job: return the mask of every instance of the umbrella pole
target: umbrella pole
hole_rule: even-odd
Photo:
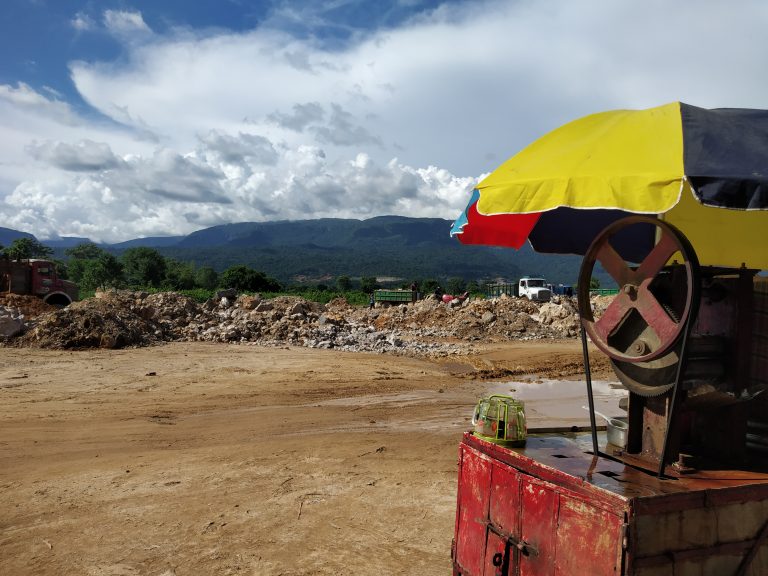
[[[599,454],[598,445],[596,423],[594,407],[594,403],[591,373],[586,332],[583,323],[580,322],[580,330],[582,345],[583,358],[584,364],[588,398],[588,402],[593,450],[593,454],[596,458]]]

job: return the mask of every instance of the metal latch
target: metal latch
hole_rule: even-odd
[[[504,541],[505,547],[504,552],[496,552],[492,558],[492,564],[496,569],[496,576],[507,576],[509,573],[510,562],[512,561],[512,554],[516,551],[521,555],[525,557],[534,557],[538,556],[538,549],[532,544],[508,534],[504,534],[498,529],[491,525],[488,525],[489,530],[497,535]]]
[[[508,545],[515,547],[522,555],[526,557],[533,557],[538,556],[538,552],[537,548],[530,543],[515,538],[511,536],[507,538]]]

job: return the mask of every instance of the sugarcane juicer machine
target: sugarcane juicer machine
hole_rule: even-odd
[[[661,476],[669,463],[679,471],[712,469],[745,464],[747,425],[751,397],[763,391],[750,385],[750,366],[753,306],[753,278],[758,270],[700,267],[694,250],[683,234],[664,221],[637,216],[623,219],[605,229],[593,243],[585,256],[580,273],[578,303],[584,330],[596,347],[607,355],[619,380],[629,390],[627,443],[625,447],[611,447],[612,454],[639,466],[655,468]],[[651,226],[655,228],[656,244],[638,266],[630,266],[612,246],[611,240],[633,226]],[[596,261],[616,280],[620,291],[597,320],[590,304],[589,285]],[[591,378],[588,370],[588,396],[592,408]],[[585,346],[585,366],[590,362]]]
[[[583,260],[577,285],[592,441],[572,434],[531,434],[524,447],[503,447],[466,432],[461,445],[456,527],[452,553],[455,576],[502,575],[626,574],[652,576],[669,574],[707,576],[768,574],[768,475],[765,407],[760,378],[754,379],[750,367],[755,338],[765,338],[768,334],[756,334],[754,316],[755,269],[700,266],[694,249],[683,234],[663,220],[644,216],[629,216],[605,228],[592,243]],[[599,439],[595,420],[588,340],[609,358],[618,379],[628,392],[626,445],[616,446]],[[619,291],[599,315],[591,306],[589,287],[597,263],[618,283]],[[615,245],[638,227],[646,227],[656,240],[641,261],[627,261]]]

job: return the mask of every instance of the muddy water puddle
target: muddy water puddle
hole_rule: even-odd
[[[534,382],[516,382],[496,383],[490,387],[491,393],[509,395],[524,402],[529,427],[570,426],[589,426],[589,413],[581,407],[588,405],[586,383],[582,381],[542,380]],[[620,383],[613,381],[596,380],[592,382],[595,410],[611,417],[627,415],[625,411],[618,407],[620,399],[627,397],[628,392]],[[597,425],[605,425],[604,421],[598,419]]]
[[[255,406],[226,410],[230,417],[258,418],[261,413],[282,411],[291,418],[310,421],[312,426],[298,426],[295,431],[284,432],[292,435],[310,430],[314,433],[344,431],[350,432],[379,431],[460,433],[471,428],[471,417],[479,397],[494,394],[509,395],[524,402],[529,429],[558,427],[589,426],[589,414],[581,407],[587,405],[586,385],[583,381],[538,379],[534,380],[489,383],[478,381],[468,382],[460,386],[444,390],[412,390],[407,392],[358,395],[290,405]],[[596,410],[610,416],[617,416],[626,414],[619,407],[619,400],[627,395],[627,391],[617,382],[595,380],[593,386]],[[318,410],[346,414],[341,425],[338,419],[315,419],[311,412]],[[215,412],[192,416],[192,419],[218,417]],[[598,417],[597,423],[600,427],[604,422]]]
[[[432,390],[416,390],[406,393],[376,394],[334,399],[312,404],[316,406],[344,407],[354,411],[363,410],[372,412],[382,410],[389,415],[373,423],[375,427],[408,431],[454,431],[469,428],[471,415],[478,398],[476,382],[464,388],[459,388],[442,393]],[[483,385],[485,395],[496,394],[510,395],[524,402],[529,428],[589,426],[589,413],[581,407],[588,404],[585,382],[569,380],[538,380],[521,382],[516,381]],[[617,382],[593,380],[593,392],[596,410],[610,416],[626,415],[619,407],[619,400],[627,395],[627,391]],[[598,425],[605,425],[599,418]]]

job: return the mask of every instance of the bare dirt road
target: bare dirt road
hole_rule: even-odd
[[[487,347],[479,354],[440,361],[301,348],[269,348],[244,345],[180,343],[129,350],[61,351],[1,348],[0,360],[0,575],[170,576],[174,575],[449,574],[455,503],[457,447],[476,400],[498,382],[528,376],[561,378],[582,371],[578,340],[517,342]],[[564,382],[562,387],[580,390],[581,382]],[[607,366],[593,366],[599,376]]]

